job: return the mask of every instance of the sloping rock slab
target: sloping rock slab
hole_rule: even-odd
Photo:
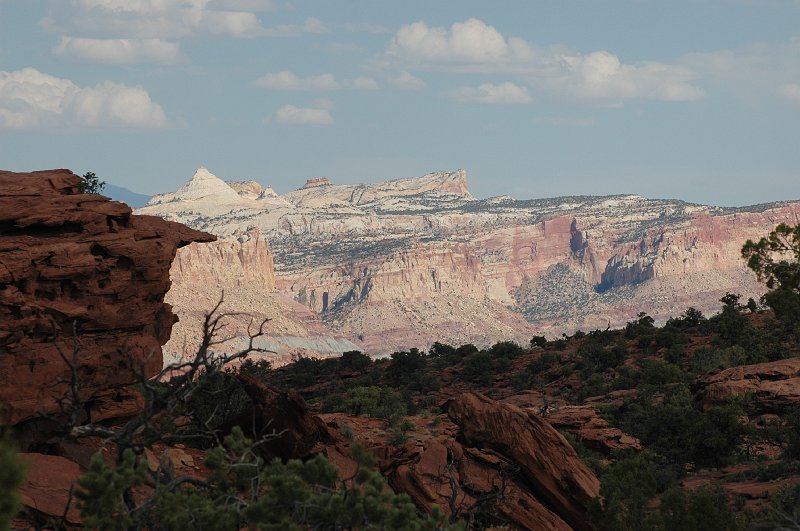
[[[536,415],[511,405],[498,402],[476,393],[466,393],[447,403],[447,414],[460,428],[460,435],[466,444],[483,449],[490,449],[506,458],[517,466],[534,493],[542,504],[574,528],[580,530],[591,530],[595,527],[587,518],[587,510],[590,502],[600,494],[600,481],[581,460],[565,439],[548,423]]]

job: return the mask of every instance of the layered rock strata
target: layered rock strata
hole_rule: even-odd
[[[504,339],[526,341],[535,333],[551,335],[622,325],[643,310],[660,320],[681,314],[689,305],[711,314],[719,309],[719,298],[729,291],[757,298],[764,290],[739,257],[743,241],[767,234],[777,223],[800,223],[800,202],[787,202],[732,209],[691,204],[675,200],[650,200],[631,195],[600,197],[581,196],[518,201],[505,196],[478,201],[469,193],[465,171],[445,172],[375,184],[343,185],[321,181],[281,196],[258,194],[252,185],[227,184],[202,168],[180,191],[155,197],[141,212],[159,215],[234,240],[253,226],[269,241],[274,267],[274,292],[307,309],[307,318],[370,353],[378,354],[409,347],[427,348],[433,341],[485,344]],[[230,299],[231,308],[249,306]],[[268,306],[278,320],[282,310]],[[179,312],[192,312],[191,305]]]
[[[161,346],[167,341],[176,318],[163,298],[170,286],[168,272],[177,249],[193,242],[210,242],[216,237],[154,216],[133,216],[129,207],[99,195],[80,194],[78,188],[81,178],[66,169],[27,173],[0,172],[0,370],[0,424],[11,424],[60,412],[60,402],[68,393],[69,372],[66,360],[75,357],[80,396],[91,416],[91,404],[109,391],[137,381],[140,369],[147,377],[156,374],[163,366]]]
[[[778,361],[732,367],[699,379],[694,385],[703,408],[725,405],[731,398],[748,395],[750,402],[762,412],[777,412],[800,406],[800,358],[790,358]]]

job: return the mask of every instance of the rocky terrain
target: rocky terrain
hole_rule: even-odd
[[[716,311],[720,297],[729,291],[756,298],[764,291],[739,257],[744,240],[762,236],[781,222],[793,224],[800,220],[800,201],[733,209],[691,204],[675,200],[651,200],[636,196],[576,197],[524,200],[501,197],[479,200],[468,192],[466,171],[432,173],[422,177],[365,185],[333,185],[326,179],[313,179],[303,188],[280,196],[252,181],[226,183],[202,167],[179,191],[154,197],[140,212],[179,222],[220,236],[219,251],[201,255],[181,250],[178,263],[194,271],[187,287],[179,275],[168,298],[179,315],[202,315],[225,287],[228,309],[273,317],[278,328],[272,347],[284,356],[315,352],[326,355],[351,345],[375,355],[411,347],[427,348],[434,340],[485,345],[504,338],[525,342],[535,333],[554,337],[577,330],[620,326],[643,310],[661,322],[691,306],[707,312]],[[219,278],[220,263],[229,264],[241,259],[260,266],[264,274],[236,290]],[[253,228],[268,244],[270,249],[236,244]],[[190,335],[182,330],[198,320],[189,318],[177,327],[177,342]],[[183,345],[169,344],[166,351],[179,356]],[[305,328],[291,327],[300,315]],[[261,254],[243,258],[251,248]]]
[[[161,347],[169,338],[175,318],[163,298],[170,286],[170,264],[174,281],[190,284],[201,263],[204,282],[215,281],[230,287],[260,285],[266,292],[274,282],[270,253],[257,231],[213,245],[214,236],[154,217],[131,214],[130,208],[97,195],[79,193],[80,178],[65,169],[24,174],[0,171],[0,247],[3,251],[0,274],[0,399],[3,427],[12,427],[27,470],[18,495],[27,509],[14,528],[64,529],[77,527],[83,519],[73,497],[79,477],[91,467],[89,457],[97,450],[109,466],[120,465],[112,456],[119,439],[108,434],[124,433],[129,419],[147,418],[156,398],[142,390],[144,382],[160,372],[163,362]],[[446,409],[447,426],[439,435],[421,445],[409,444],[401,454],[387,448],[382,470],[398,492],[407,492],[423,511],[442,504],[449,515],[492,495],[506,482],[504,469],[522,470],[522,476],[514,478],[498,510],[523,528],[593,529],[586,516],[587,506],[599,493],[599,482],[559,433],[537,415],[474,393],[456,398]],[[338,426],[349,425],[349,416],[320,418],[295,393],[278,393],[250,375],[237,375],[249,404],[239,417],[226,420],[226,433],[234,426],[257,431],[268,428],[278,435],[262,450],[284,459],[328,455],[343,476],[357,464],[349,457],[351,441]],[[136,451],[153,473],[168,465],[173,472],[203,478],[204,449],[165,444],[156,437]],[[449,493],[424,483],[447,481],[448,466],[455,481]],[[137,430],[145,434],[157,427],[163,412]],[[135,496],[147,496],[153,489],[143,485]],[[172,263],[179,246],[186,250]],[[468,484],[471,490],[459,493],[462,484]],[[189,421],[176,419],[173,427]],[[307,331],[300,322],[295,330]]]
[[[251,437],[273,433],[258,446],[261,457],[310,460],[324,455],[346,485],[363,465],[357,454],[365,449],[393,492],[407,494],[421,513],[440,511],[444,521],[459,521],[473,530],[500,525],[523,529],[675,529],[679,528],[742,529],[751,524],[771,529],[800,522],[800,386],[796,322],[728,300],[718,315],[708,318],[690,311],[658,328],[643,314],[620,330],[601,330],[550,341],[538,336],[527,348],[506,341],[484,349],[435,343],[429,351],[407,350],[378,361],[356,352],[332,360],[304,357],[277,369],[250,364],[228,371],[209,365],[192,379],[149,380],[163,365],[162,349],[175,319],[164,300],[172,277],[188,299],[212,294],[202,284],[224,285],[240,298],[254,285],[283,305],[278,271],[270,267],[275,259],[257,228],[239,231],[216,243],[211,235],[154,217],[133,215],[127,207],[97,195],[78,194],[79,177],[65,170],[22,174],[0,172],[0,266],[0,398],[3,428],[11,428],[26,469],[18,495],[26,509],[12,524],[19,529],[74,529],[85,520],[74,498],[96,452],[108,470],[124,466],[117,445],[128,444],[146,479],[116,500],[136,506],[159,490],[189,484],[196,503],[212,475],[209,446],[198,439],[198,425],[220,437],[241,430]],[[286,327],[285,338],[332,337],[306,305],[293,301],[298,323],[292,324],[287,310],[274,325]],[[250,322],[229,314],[218,332],[241,338]],[[544,221],[540,230],[576,238],[570,221]],[[191,391],[171,406],[160,400],[180,385]],[[258,201],[250,184],[239,189]],[[177,514],[193,508],[181,505],[170,509]],[[204,350],[194,337],[195,353]]]

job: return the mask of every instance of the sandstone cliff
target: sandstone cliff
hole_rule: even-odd
[[[177,248],[193,243],[213,241],[214,236],[151,216],[132,216],[130,208],[99,195],[78,194],[79,177],[64,169],[29,173],[0,172],[0,352],[0,424],[12,424],[59,411],[58,400],[67,393],[68,369],[58,350],[71,357],[77,346],[77,370],[82,379],[81,398],[85,401],[138,380],[140,366],[148,376],[157,373],[162,367],[161,346],[168,340],[175,317],[163,298],[170,286],[168,272]]]
[[[265,336],[257,340],[257,346],[273,352],[265,356],[275,363],[284,363],[298,356],[328,356],[359,348],[355,344],[327,329],[310,309],[277,290],[272,251],[257,228],[251,228],[226,239],[207,244],[191,244],[179,250],[169,272],[173,285],[165,299],[182,318],[174,328],[169,342],[164,345],[166,363],[194,355],[202,335],[202,323],[205,316],[222,298],[221,312],[229,313],[223,339],[229,340],[215,348],[219,351],[233,351],[242,348],[250,326],[265,319],[270,319]]]
[[[418,178],[359,185],[322,183],[279,196],[253,198],[256,189],[209,178],[203,168],[180,191],[155,197],[141,212],[155,214],[234,240],[247,227],[258,227],[273,252],[275,292],[308,309],[308,322],[315,320],[369,352],[380,353],[413,346],[426,347],[433,341],[489,343],[501,339],[527,341],[534,332],[553,336],[577,330],[622,325],[643,310],[661,320],[694,306],[707,313],[718,310],[718,300],[727,290],[758,298],[763,288],[746,269],[738,253],[745,239],[763,236],[779,222],[800,223],[800,201],[733,209],[696,205],[674,200],[649,200],[637,196],[571,197],[519,201],[506,197],[478,200],[468,193],[465,171],[434,173]],[[240,307],[231,297],[231,309]]]

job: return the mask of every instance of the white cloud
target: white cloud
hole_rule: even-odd
[[[111,64],[125,64],[148,63],[171,64],[184,60],[179,44],[158,39],[98,39],[67,37],[62,37],[60,41],[53,49],[53,53],[60,57],[66,57]]]
[[[690,101],[704,98],[704,92],[690,83],[696,77],[686,68],[653,62],[642,63],[638,65],[623,64],[616,55],[605,51],[600,51],[584,55],[562,57],[564,67],[563,74],[551,80],[553,87],[581,99],[611,103],[620,103],[625,100],[644,98],[668,101]]]
[[[302,125],[332,125],[334,121],[329,108],[311,107],[299,107],[292,105],[284,105],[277,110],[274,119],[277,124]]]
[[[358,77],[340,82],[332,74],[328,73],[302,78],[290,71],[284,70],[278,72],[268,73],[253,82],[255,87],[277,90],[310,91],[331,91],[345,88],[357,90],[374,90],[378,88],[377,82],[372,77]]]
[[[389,84],[393,87],[400,90],[420,90],[426,86],[425,82],[421,79],[411,74],[407,71],[401,71],[400,73],[389,78]]]
[[[504,37],[495,28],[473,18],[462,22],[455,23],[448,29],[441,27],[431,27],[421,21],[402,26],[389,45],[388,53],[402,58],[429,61],[474,61],[479,62],[505,60],[510,48]]]
[[[785,100],[792,103],[800,104],[800,84],[784,84],[779,86],[777,90],[778,95]]]
[[[31,67],[12,72],[0,71],[0,128],[77,127],[136,127],[155,128],[170,125],[161,106],[152,101],[146,90],[139,86],[128,86],[107,81],[92,87],[79,87],[71,81],[46,74]]]
[[[241,38],[264,36],[295,36],[307,33],[323,33],[327,30],[319,19],[310,18],[300,25],[285,25],[272,28],[265,28],[256,13],[272,9],[272,3],[265,0],[51,0],[48,14],[41,22],[45,29],[64,34],[76,34],[93,37],[114,37],[144,39],[177,39],[186,37],[215,35]]]
[[[335,90],[340,88],[340,85],[333,75],[329,73],[301,78],[292,72],[285,70],[273,73],[268,73],[253,82],[254,85],[258,87],[276,90]]]
[[[513,76],[539,93],[556,99],[567,98],[603,105],[618,105],[630,99],[651,99],[671,101],[689,101],[703,98],[704,92],[694,84],[696,76],[690,67],[656,62],[624,63],[613,53],[600,51],[584,54],[569,50],[562,46],[539,47],[520,38],[504,36],[494,27],[476,19],[469,19],[446,28],[429,26],[421,21],[401,27],[389,44],[382,60],[376,61],[379,67],[402,71],[418,70],[455,73],[478,73]],[[481,95],[476,93],[464,93],[476,98]]]
[[[352,79],[345,82],[345,86],[346,86],[355,90],[376,90],[379,88],[378,84],[376,80],[370,77],[357,77]]]
[[[485,83],[477,87],[464,87],[454,90],[449,93],[452,98],[461,103],[473,102],[489,104],[526,104],[533,103],[533,99],[529,93],[527,87],[519,86],[510,82],[498,84]]]

